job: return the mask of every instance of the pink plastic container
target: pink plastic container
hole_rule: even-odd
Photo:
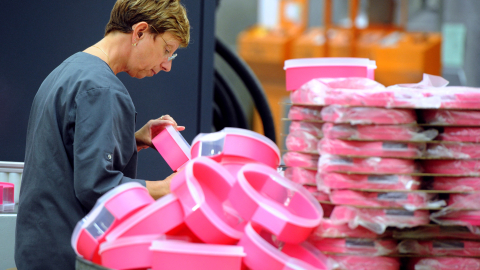
[[[106,240],[110,242],[120,238],[141,235],[159,235],[166,234],[173,230],[178,228],[183,224],[184,218],[184,213],[178,198],[173,194],[168,194],[140,210],[124,221],[115,228],[106,236]]]
[[[321,113],[321,109],[320,108],[310,107],[297,106],[293,105],[294,106],[291,106],[288,114],[288,118],[292,120],[301,121],[307,120],[318,121],[322,121]],[[322,124],[320,123],[315,123],[318,124]]]
[[[358,206],[381,207],[402,207],[412,209],[424,207],[428,207],[428,197],[426,193],[417,193],[395,192],[378,193],[376,192],[364,192],[348,190],[332,190],[330,197],[330,201],[338,205],[351,205]]]
[[[342,189],[365,189],[363,190],[372,189],[395,190],[415,190],[419,189],[420,183],[419,177],[404,175],[358,175],[334,173],[324,173],[320,174],[317,174],[317,184],[321,190]]]
[[[173,126],[169,125],[152,140],[152,142],[156,149],[162,156],[173,171],[177,171],[180,168],[187,162],[191,159],[190,154],[190,145],[186,141],[179,131],[174,128]]]
[[[461,226],[424,226],[418,227],[407,230],[395,230],[393,233],[393,237],[397,239],[416,239],[420,240],[443,239],[448,239],[457,240],[461,239],[466,240],[480,240],[480,235],[471,232],[467,227]]]
[[[307,154],[295,152],[288,152],[283,155],[283,160],[286,166],[293,167],[315,168],[317,167],[319,156],[314,154]]]
[[[14,211],[15,206],[14,195],[14,184],[12,183],[0,182],[0,212],[10,212]]]
[[[473,241],[457,240],[441,240],[425,241],[409,240],[405,240],[399,243],[398,248],[399,252],[405,254],[428,255],[433,255],[440,256],[438,255],[459,256],[480,256],[480,242]]]
[[[428,224],[430,223],[429,211],[423,210],[410,211],[401,209],[379,209],[357,208],[346,206],[336,206],[333,210],[330,218],[333,222],[340,223],[348,223],[350,228],[356,228],[357,226],[361,226],[379,234],[384,233],[387,227],[408,228]]]
[[[338,263],[339,267],[338,269],[366,270],[370,270],[374,269],[379,270],[400,270],[400,263],[398,258],[385,257],[373,256],[338,256],[330,255],[328,256]]]
[[[245,221],[238,217],[237,213],[230,205],[228,199],[228,195],[235,181],[234,177],[224,168],[218,163],[206,157],[199,157],[188,163],[185,168],[173,178],[170,186],[171,192],[177,195],[182,206],[185,217],[184,222],[196,236],[206,243],[217,244],[235,244],[240,238],[243,232],[243,226],[245,226]]]
[[[110,242],[108,241],[101,244],[99,252],[101,256],[102,266],[113,269],[147,269],[152,267],[152,253],[150,250],[153,240],[159,238],[159,235],[139,235],[137,236],[133,236],[121,238]]]
[[[442,257],[440,258],[426,258],[422,259],[415,264],[415,270],[442,270],[463,269],[467,270],[474,269],[480,269],[480,259],[469,258],[449,257]]]
[[[285,170],[284,175],[287,178],[292,181],[296,183],[305,185],[306,184],[316,184],[316,177],[317,171],[298,167],[290,167]]]
[[[345,107],[338,105],[331,105],[323,108],[321,112],[322,120],[327,122],[338,123],[346,123],[356,125],[386,124],[391,125],[416,123],[416,115],[414,109],[392,109],[368,107]]]
[[[323,123],[313,123],[296,121],[292,121],[289,126],[289,132],[291,133],[297,131],[301,131],[309,133],[317,137],[321,137],[323,136],[322,127]]]
[[[299,245],[285,243],[280,250],[278,244],[272,241],[273,235],[259,226],[253,226],[249,222],[245,228],[245,232],[237,245],[243,247],[247,256],[243,259],[243,263],[250,269],[257,270],[267,269],[272,270],[302,269],[309,270],[317,270],[330,269],[326,256],[317,250],[311,245],[306,242]]]
[[[422,110],[422,115],[425,122],[430,124],[453,125],[467,125],[480,126],[480,111],[466,110]]]
[[[201,133],[195,137],[192,143],[191,154],[192,158],[202,156],[206,156],[220,163],[234,176],[242,166],[248,163],[261,163],[273,168],[277,168],[281,163],[280,152],[276,144],[266,137],[255,132],[249,130],[237,128],[225,128],[218,132],[206,134]]]
[[[442,101],[441,108],[466,109],[478,109],[480,106],[480,93],[478,88],[453,86],[451,87],[444,87],[445,91],[440,92],[440,97]]]
[[[323,211],[320,205],[310,193],[303,187],[281,176],[273,169],[261,164],[246,164],[239,172],[237,176],[237,180],[233,186],[229,196],[230,201],[232,205],[245,220],[250,220],[259,224],[276,235],[279,240],[295,244],[303,242],[313,230],[317,226],[319,225],[323,215]]]
[[[239,246],[206,244],[202,243],[191,243],[182,241],[168,240],[154,240],[150,248],[152,252],[152,270],[188,270],[192,269],[205,270],[241,270],[242,259],[245,255],[243,248]]]
[[[480,191],[480,178],[474,177],[434,177],[432,186],[433,190],[440,190],[461,191]]]
[[[462,225],[464,226],[469,225],[476,226],[480,226],[480,211],[478,210],[459,210],[457,211],[451,211],[445,212],[440,216],[434,217],[436,222],[440,224],[449,224]],[[439,213],[441,212],[436,212]],[[434,215],[433,213],[432,216]]]
[[[470,142],[479,143],[480,141],[480,128],[478,127],[471,127],[467,128],[463,127],[445,127],[443,133],[439,135],[439,140],[450,141]]]
[[[345,239],[343,238],[324,238],[311,242],[315,247],[322,252],[336,253],[355,254],[363,255],[378,256],[387,255],[395,253],[397,246],[396,240],[382,240],[374,239],[352,238]]]
[[[371,173],[394,174],[403,174],[416,172],[417,168],[415,161],[411,159],[405,159],[383,158],[378,157],[362,158],[354,158],[337,156],[335,155],[325,154],[320,157],[318,166],[318,170],[324,172],[348,172]]]
[[[293,59],[285,61],[284,70],[286,70],[286,90],[294,90],[299,88],[312,79],[321,77],[326,78],[355,77],[361,77],[374,79],[374,71],[376,67],[375,61],[363,58],[307,58],[303,59]]]
[[[367,229],[360,226],[354,229],[350,228],[347,223],[336,223],[329,219],[323,219],[321,223],[315,230],[310,237],[311,240],[319,240],[325,238],[377,238],[378,236],[377,234]]]
[[[288,134],[286,138],[285,143],[287,150],[291,151],[312,152],[314,153],[317,152],[317,145],[319,141],[319,138],[318,138],[313,135],[312,134],[300,131],[296,131]]]
[[[323,138],[318,142],[318,151],[320,154],[347,155],[353,156],[384,157],[417,157],[421,156],[425,148],[425,144],[402,143],[398,142],[371,142],[351,141]]]
[[[350,139],[369,140],[392,141],[429,141],[433,139],[438,135],[438,131],[434,129],[423,131],[420,127],[416,126],[388,125],[356,125],[341,124],[325,123],[322,129],[325,137],[332,139]]]
[[[480,159],[480,144],[474,143],[444,143],[440,144],[431,144],[428,146],[427,153],[428,157],[446,158],[465,159]]]
[[[475,176],[480,174],[480,160],[424,160],[422,164],[425,173],[439,174],[458,175],[475,175]]]
[[[120,224],[130,216],[144,207],[154,202],[147,189],[138,183],[134,182],[130,182],[116,187],[99,198],[91,211],[81,220],[77,224],[73,232],[71,240],[71,245],[77,254],[88,260],[99,263],[100,259],[98,252],[99,245],[105,241],[105,236],[113,229]]]

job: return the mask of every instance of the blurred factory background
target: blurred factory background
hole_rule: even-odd
[[[276,128],[277,142],[281,142],[281,133],[285,128],[281,120],[286,110],[284,103],[288,103],[288,93],[285,89],[285,74],[283,66],[285,59],[316,57],[357,57],[368,58],[376,61],[375,79],[386,86],[401,83],[415,83],[421,81],[423,73],[441,76],[449,80],[451,85],[480,87],[480,47],[478,43],[480,39],[480,1],[476,0],[249,0],[245,1],[227,0],[219,0],[216,13],[216,36],[239,54],[254,72],[263,87],[271,108]],[[223,73],[242,102],[252,129],[262,133],[262,128],[260,119],[254,116],[252,102],[243,85],[234,75],[220,58],[215,57],[215,68]]]

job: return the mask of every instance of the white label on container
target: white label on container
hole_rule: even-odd
[[[433,241],[432,245],[433,247],[433,249],[450,249],[448,250],[455,249],[463,249],[464,247],[464,242],[460,241],[450,240],[443,240],[441,241]]]
[[[398,176],[396,175],[370,175],[367,177],[367,181],[369,182],[385,184],[394,184],[398,183]]]
[[[408,198],[408,194],[400,192],[389,192],[387,193],[380,193],[377,195],[377,199],[380,200],[394,201],[397,200],[405,200]]]
[[[393,150],[399,150],[408,149],[408,144],[406,143],[388,142],[383,142],[382,145],[382,149]]]
[[[99,214],[97,216],[86,228],[86,229],[91,235],[93,237],[96,239],[103,235],[108,229],[112,224],[115,219],[113,215],[104,207],[103,207]]]
[[[375,245],[374,241],[369,239],[347,239],[346,242],[346,247],[374,247]]]
[[[401,209],[386,209],[384,213],[387,215],[394,216],[414,216],[414,212],[412,211],[405,210]]]

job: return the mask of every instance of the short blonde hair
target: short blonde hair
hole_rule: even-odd
[[[124,33],[131,33],[133,25],[140,22],[146,22],[154,28],[149,27],[149,31],[156,37],[158,33],[162,34],[168,32],[174,35],[180,42],[180,47],[185,47],[189,44],[190,38],[190,26],[185,7],[180,2],[180,0],[117,0],[112,10],[110,18],[105,31],[105,36],[112,32],[117,31]]]

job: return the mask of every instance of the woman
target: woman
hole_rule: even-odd
[[[114,6],[102,40],[90,47],[69,57],[48,76],[39,88],[32,106],[28,125],[25,163],[17,218],[15,260],[18,269],[74,269],[76,256],[70,244],[70,238],[76,223],[90,211],[98,198],[117,185],[127,182],[137,182],[145,186],[155,199],[169,193],[171,175],[163,181],[148,181],[136,179],[137,151],[153,146],[151,140],[169,124],[181,131],[185,128],[179,125],[168,115],[150,121],[135,133],[136,112],[132,101],[125,87],[115,75],[125,71],[132,77],[141,78],[153,76],[161,71],[170,71],[175,50],[188,45],[190,28],[185,9],[177,0],[118,0]]]

